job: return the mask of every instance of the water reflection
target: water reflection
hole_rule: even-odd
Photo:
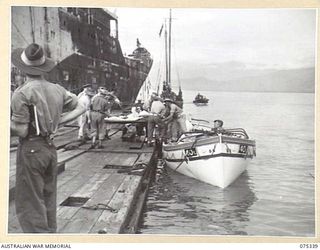
[[[249,220],[249,209],[257,199],[253,190],[253,186],[247,172],[246,171],[231,185],[225,189],[221,189],[188,177],[166,168],[159,168],[156,180],[150,191],[140,231],[140,233],[147,234],[181,234],[204,235],[248,235],[245,229]]]

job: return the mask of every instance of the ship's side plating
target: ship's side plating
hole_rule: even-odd
[[[30,43],[35,42],[43,46],[47,56],[57,62],[57,66],[46,77],[50,80],[58,83],[75,93],[79,92],[84,84],[91,84],[96,88],[102,85],[111,90],[115,91],[121,101],[129,103],[134,101],[152,66],[152,60],[149,52],[143,48],[137,48],[131,57],[124,57],[118,38],[118,21],[116,16],[105,9],[97,8],[67,8],[15,6],[12,9],[12,42],[11,48],[25,47]],[[15,67],[12,70],[12,82],[17,73]]]

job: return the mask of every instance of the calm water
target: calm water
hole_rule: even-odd
[[[222,119],[225,127],[244,127],[251,138],[256,140],[257,146],[257,156],[251,163],[246,171],[230,186],[223,190],[177,173],[167,168],[159,168],[156,180],[150,191],[140,231],[145,234],[220,235],[284,236],[315,236],[315,204],[314,153],[314,94],[278,93],[237,93],[201,92],[211,100],[208,106],[198,107],[191,103],[196,93],[189,91],[184,91],[185,102],[184,111],[194,117],[211,120]]]

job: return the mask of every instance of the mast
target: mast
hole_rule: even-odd
[[[171,21],[172,19],[171,14],[171,10],[170,8],[169,24],[169,39],[168,44],[169,42],[168,47],[169,52],[168,65],[168,84],[170,87],[171,83],[171,25],[172,21]]]
[[[168,40],[167,36],[168,36],[167,32],[166,23],[165,24],[165,57],[166,73],[166,82],[167,84],[169,80],[169,76],[168,71],[169,73],[168,66],[168,49],[167,40]]]

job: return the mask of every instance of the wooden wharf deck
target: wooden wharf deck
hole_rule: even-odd
[[[142,143],[125,142],[121,140],[120,133],[114,135],[111,140],[103,140],[104,149],[89,149],[90,142],[80,146],[74,141],[77,137],[77,130],[69,128],[69,133],[65,133],[55,139],[54,142],[58,149],[58,160],[60,167],[60,172],[58,176],[57,205],[57,220],[58,228],[57,233],[62,234],[89,234],[106,233],[110,234],[129,233],[136,233],[149,185],[152,180],[156,166],[156,150],[152,147],[148,147]],[[8,233],[22,233],[15,213],[14,196],[15,172],[15,150],[10,150],[10,178],[9,182],[10,190],[9,214],[8,219]],[[71,146],[69,151],[64,149],[66,145]]]

